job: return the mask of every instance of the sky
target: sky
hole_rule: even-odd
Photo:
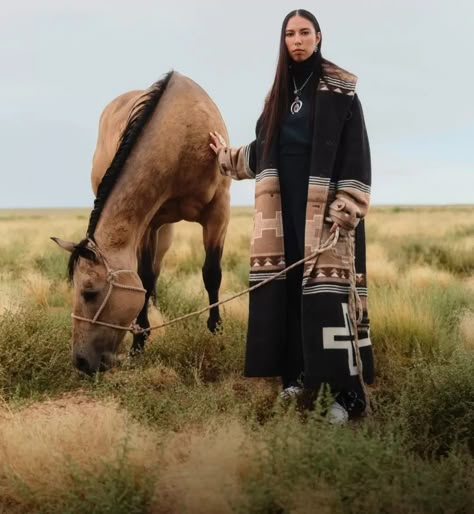
[[[473,49],[474,3],[470,0],[358,0],[308,1],[302,4],[284,0],[198,0],[109,0],[18,0],[14,3],[2,0],[0,23],[0,208],[92,206],[93,198],[89,179],[100,113],[111,99],[130,89],[145,89],[172,68],[197,81],[218,105],[226,122],[233,147],[254,140],[254,127],[275,72],[280,28],[285,14],[296,8],[306,8],[317,16],[323,33],[323,56],[359,76],[358,92],[363,106],[372,153],[372,204],[472,204],[474,199],[474,102],[469,88],[474,84]],[[254,181],[232,182],[232,205],[252,205],[254,196]]]

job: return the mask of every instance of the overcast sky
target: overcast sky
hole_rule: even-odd
[[[275,70],[281,21],[290,9],[305,8],[316,14],[322,28],[324,56],[359,76],[358,90],[364,108],[373,159],[373,204],[403,204],[474,203],[474,101],[470,89],[474,83],[473,49],[474,3],[470,0],[366,0],[316,1],[298,4],[288,0],[195,0],[125,0],[33,0],[2,1],[0,20],[0,151],[0,207],[89,206],[93,203],[89,177],[100,112],[112,98],[130,89],[144,89],[173,67],[202,85],[222,111],[233,145],[245,144],[254,138],[254,127]],[[232,204],[253,204],[254,182],[246,181],[232,185]]]

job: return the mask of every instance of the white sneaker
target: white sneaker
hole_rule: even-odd
[[[282,390],[279,396],[280,400],[286,401],[290,401],[297,398],[298,397],[302,394],[303,390],[304,389],[298,386],[290,386]]]
[[[340,425],[345,424],[349,421],[349,416],[348,412],[342,405],[337,402],[334,402],[329,409],[327,415],[328,422],[333,425]]]

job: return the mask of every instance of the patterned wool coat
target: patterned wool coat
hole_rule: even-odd
[[[302,293],[302,325],[305,386],[310,387],[326,382],[336,389],[356,390],[360,386],[353,344],[354,339],[348,313],[350,281],[349,237],[355,242],[357,289],[363,305],[362,322],[358,324],[358,336],[365,381],[370,384],[373,379],[373,362],[367,311],[367,298],[364,218],[369,206],[371,175],[370,152],[361,104],[355,92],[357,77],[327,61],[323,65],[323,76],[319,82],[314,106],[312,148],[305,226],[305,256],[311,255],[330,235],[331,223],[336,222],[341,226],[341,236],[335,248],[305,263]],[[218,155],[221,172],[238,180],[249,178],[255,178],[255,212],[250,263],[250,280],[251,286],[285,269],[284,239],[278,167],[278,140],[272,145],[266,157],[263,156],[263,131],[257,126],[256,140],[247,146],[221,149]],[[246,376],[281,376],[285,370],[286,298],[286,284],[284,275],[251,293],[250,299],[245,372]]]

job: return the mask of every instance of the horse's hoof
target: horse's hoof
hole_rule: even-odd
[[[222,322],[221,318],[214,319],[210,318],[207,321],[207,326],[210,332],[214,334],[216,334],[221,327],[222,326]]]
[[[129,353],[130,357],[134,357],[139,356],[143,354],[144,350],[145,341],[134,341],[131,348]]]

